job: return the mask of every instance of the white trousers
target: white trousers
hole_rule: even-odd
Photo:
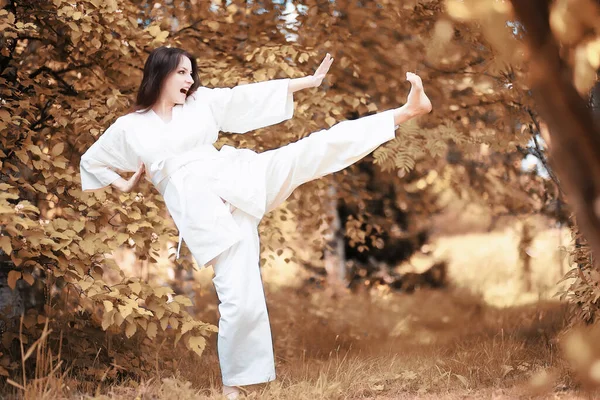
[[[215,275],[213,280],[220,303],[219,314],[218,351],[222,375],[223,384],[229,386],[240,386],[267,382],[275,379],[275,367],[271,333],[259,265],[260,249],[258,226],[260,220],[236,208],[231,215],[242,231],[242,239],[217,257],[213,264]],[[391,110],[356,120],[340,122],[327,130],[319,131],[286,146],[259,154],[258,161],[261,165],[260,171],[264,172],[267,197],[266,211],[272,210],[284,202],[299,185],[345,168],[366,156],[379,146],[395,137],[394,119]]]

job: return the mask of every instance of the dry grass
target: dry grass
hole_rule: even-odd
[[[456,398],[467,395],[482,395],[475,398],[512,398],[527,389],[523,386],[536,372],[551,369],[557,376],[550,388],[572,387],[571,377],[557,347],[557,335],[564,326],[565,308],[559,305],[548,303],[505,309],[493,308],[462,292],[451,291],[420,291],[413,295],[387,294],[351,296],[333,300],[320,292],[308,294],[301,291],[279,292],[269,296],[277,363],[278,378],[275,382],[250,388],[249,398],[273,399]],[[125,382],[112,386],[97,384],[95,389],[88,386],[85,395],[69,389],[78,387],[77,376],[61,377],[61,384],[42,398],[67,399],[218,399],[220,382],[217,358],[212,344],[201,361],[183,352],[174,353],[167,348],[160,354],[161,359],[172,359],[171,368],[158,370],[152,379],[141,382]],[[29,391],[25,398],[40,398]],[[209,310],[203,317],[210,319],[214,317]],[[208,293],[203,296],[208,301],[212,294]]]
[[[449,261],[453,286],[445,290],[421,290],[411,295],[378,290],[333,298],[320,289],[303,285],[298,281],[287,286],[267,285],[267,295],[273,330],[278,379],[272,383],[250,387],[248,397],[258,399],[501,399],[528,398],[538,393],[543,398],[590,398],[574,391],[576,386],[561,351],[561,332],[566,328],[566,306],[550,301],[544,274],[557,274],[556,269],[565,267],[556,257],[556,239],[561,232],[540,231],[533,243],[536,249],[549,250],[546,257],[540,251],[532,262],[533,282],[543,282],[526,294],[515,276],[518,272],[517,246],[519,229],[504,229],[490,234],[437,237],[434,243]],[[29,399],[219,399],[220,374],[214,337],[201,360],[179,349],[173,350],[169,340],[156,352],[157,366],[152,378],[114,383],[79,382],[79,376],[50,374],[43,379],[48,390],[44,396],[31,382],[25,390],[13,389],[16,396]],[[194,302],[202,306],[197,315],[207,322],[217,323],[216,295],[207,282],[210,277],[204,272],[197,277]],[[500,307],[493,306],[500,293],[494,286],[512,278],[512,290]],[[279,281],[271,275],[266,282]]]

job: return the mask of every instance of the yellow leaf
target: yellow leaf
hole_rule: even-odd
[[[111,301],[105,300],[104,299],[103,303],[106,312],[109,312],[113,310],[113,303]]]
[[[193,351],[199,356],[201,356],[204,349],[205,349],[206,345],[206,340],[204,337],[200,336],[191,336],[188,340],[188,347]]]
[[[136,322],[130,322],[128,319],[128,324],[125,332],[128,339],[129,338],[130,338],[135,334],[137,327],[135,323]]]
[[[169,316],[164,316],[160,321],[161,327],[163,331],[167,329],[169,322]]]
[[[122,317],[121,313],[116,313],[115,311],[114,318],[114,324],[119,327],[120,327],[124,320],[126,320]]]
[[[158,42],[164,42],[167,38],[169,34],[169,32],[167,31],[162,31],[156,36],[155,40]]]
[[[11,238],[8,236],[3,236],[1,237],[0,238],[0,247],[6,254],[10,254],[12,253],[12,249]]]
[[[125,233],[120,233],[116,235],[115,239],[119,245],[123,243],[127,240],[129,239],[129,235]]]
[[[14,290],[16,285],[17,280],[21,278],[23,274],[19,271],[13,270],[11,270],[8,274],[7,282],[10,288]]]
[[[30,145],[26,147],[28,148],[27,149],[34,154],[40,156],[44,155],[39,147],[40,146]]]
[[[175,313],[179,313],[180,311],[180,304],[175,302],[171,302],[170,304],[169,302],[169,306],[172,312],[173,311]]]
[[[85,222],[83,221],[76,221],[74,222],[73,222],[72,226],[76,233],[77,231],[78,233],[82,231],[85,225]]]
[[[115,314],[115,310],[111,310],[104,313],[102,321],[102,329],[106,331],[111,324],[113,323]],[[111,305],[113,304],[109,302]]]
[[[169,287],[159,287],[154,289],[154,295],[159,298],[166,296],[173,293],[173,290]]]
[[[134,293],[137,295],[139,294],[141,290],[141,286],[139,282],[135,282],[128,285],[129,287],[132,291]]]
[[[76,21],[80,19],[82,15],[83,14],[79,11],[75,11],[77,12],[74,12],[72,16],[75,21],[76,19]]]
[[[181,332],[177,332],[175,336],[174,343],[174,347],[176,347],[179,341],[182,337],[183,336]]]
[[[24,150],[17,150],[19,151],[15,151],[14,154],[25,164],[27,164],[29,160],[29,157],[26,151]]]
[[[594,40],[588,43],[586,49],[588,61],[591,66],[596,69],[600,68],[600,36]]]
[[[308,61],[309,57],[310,56],[306,53],[302,53],[298,59],[299,62],[302,63]]]
[[[66,163],[64,161],[60,160],[56,160],[52,162],[52,165],[60,169],[65,169],[66,165]]]
[[[89,255],[94,255],[94,253],[96,249],[95,243],[91,240],[85,240],[81,242],[80,241],[79,246],[83,251]]]
[[[473,10],[469,8],[467,4],[460,0],[448,0],[446,3],[446,9],[449,15],[454,18],[460,21],[464,21],[472,17]]]
[[[60,142],[53,147],[51,151],[52,156],[59,156],[64,150],[65,145],[64,142]]]
[[[94,281],[89,280],[89,281],[83,279],[78,282],[78,283],[82,290],[86,291],[88,289],[92,286],[93,282]]]
[[[158,36],[161,31],[160,27],[156,25],[155,25],[148,27],[148,32],[154,37]]]
[[[157,324],[154,322],[150,322],[146,330],[147,336],[152,339],[153,339],[156,337],[157,331]]]
[[[35,278],[29,273],[23,273],[22,279],[26,281],[31,287],[35,281]]]
[[[178,329],[179,325],[179,321],[175,316],[171,316],[170,318],[169,316],[169,322],[173,329]]]
[[[137,318],[136,321],[140,328],[144,329],[142,330],[147,330],[148,326],[148,322],[146,319],[142,318]]]
[[[178,295],[174,297],[173,300],[185,306],[191,306],[193,305],[190,299],[182,295]]]
[[[219,30],[220,25],[219,22],[215,21],[209,21],[207,24],[207,25],[211,30],[215,32]]]
[[[194,327],[194,323],[191,321],[187,321],[182,325],[181,329],[181,333],[184,334],[189,331]]]
[[[138,224],[132,223],[127,225],[127,230],[131,233],[133,234],[136,233],[139,228]]]
[[[148,307],[154,314],[156,318],[161,319],[163,316],[165,312],[165,308],[161,305],[158,304],[152,301]]]
[[[133,311],[133,307],[129,304],[125,305],[119,305],[118,308],[123,318],[127,318]]]
[[[39,183],[35,183],[34,185],[33,183],[33,187],[40,192],[47,194],[48,193],[46,187],[43,185]]]

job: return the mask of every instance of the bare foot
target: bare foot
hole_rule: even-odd
[[[236,387],[232,387],[223,385],[223,394],[225,398],[230,399],[238,399],[240,395],[241,391]]]
[[[407,81],[411,82],[411,89],[408,96],[406,106],[408,111],[415,116],[429,113],[432,109],[432,105],[424,90],[421,78],[417,75],[408,71],[406,74]]]

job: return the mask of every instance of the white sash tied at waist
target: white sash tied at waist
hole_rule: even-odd
[[[194,175],[201,176],[203,184],[223,200],[231,205],[261,219],[265,211],[265,202],[264,185],[256,179],[261,179],[262,175],[256,168],[256,164],[252,162],[257,155],[254,151],[224,146],[220,151],[211,145],[206,145],[184,154],[155,161],[150,165],[149,176],[153,184],[164,197],[167,184],[174,185],[179,195],[182,216],[180,224],[187,224],[187,197],[185,193],[185,182],[186,172],[176,173],[183,167],[189,164],[198,162],[191,171]],[[182,235],[183,229],[180,225],[176,259],[179,259],[183,238]]]

